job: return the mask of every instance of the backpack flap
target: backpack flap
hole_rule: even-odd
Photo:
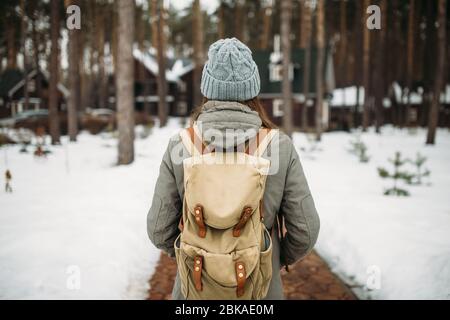
[[[266,178],[261,172],[261,168],[265,167],[269,164],[269,160],[261,161],[261,167],[255,165],[241,164],[233,165],[217,163],[196,163],[185,161],[185,192],[187,208],[189,213],[194,214],[196,206],[201,205],[203,209],[203,220],[209,226],[219,229],[225,229],[230,228],[238,224],[244,208],[251,207],[255,212],[263,195]]]

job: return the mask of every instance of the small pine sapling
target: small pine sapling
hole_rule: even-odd
[[[422,184],[422,180],[424,177],[428,177],[431,173],[428,169],[423,167],[424,164],[427,160],[427,158],[418,152],[415,159],[414,160],[410,160],[408,161],[416,167],[416,173],[413,177],[413,179],[411,179],[410,184],[420,185]]]
[[[362,141],[359,135],[357,135],[354,140],[350,141],[351,147],[352,148],[348,151],[351,153],[357,156],[358,158],[361,163],[365,163],[369,162],[370,158],[367,153],[368,148],[367,148],[366,144]]]
[[[408,159],[402,159],[400,152],[395,152],[395,159],[388,159],[393,164],[394,168],[394,172],[390,173],[389,171],[384,168],[380,167],[378,169],[379,176],[384,179],[384,178],[388,178],[393,179],[394,184],[393,187],[385,190],[384,195],[410,196],[408,191],[404,189],[398,187],[398,181],[401,180],[409,184],[414,175],[406,171],[402,171],[401,167],[408,162]]]

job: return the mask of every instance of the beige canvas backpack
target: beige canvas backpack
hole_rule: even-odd
[[[272,242],[270,234],[263,224],[263,197],[267,175],[271,161],[261,157],[277,130],[261,129],[256,136],[248,141],[244,150],[232,152],[216,152],[203,143],[198,128],[194,126],[180,132],[183,143],[192,156],[183,160],[184,174],[184,188],[183,211],[179,227],[181,232],[175,242],[175,249],[182,293],[186,299],[261,299],[266,297],[272,275]]]

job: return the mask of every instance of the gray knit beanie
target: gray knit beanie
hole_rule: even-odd
[[[260,88],[260,79],[258,69],[256,64],[252,58],[252,53],[250,49],[236,38],[228,38],[219,40],[212,44],[209,49],[208,56],[208,60],[204,66],[202,74],[201,85],[201,93],[207,98],[211,100],[234,101],[244,101],[255,97],[259,94]]]

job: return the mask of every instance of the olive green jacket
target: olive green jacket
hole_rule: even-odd
[[[291,264],[299,260],[311,251],[318,238],[320,222],[298,155],[292,142],[287,135],[280,133],[277,140],[272,142],[276,151],[269,157],[270,149],[262,156],[270,158],[276,169],[268,175],[264,197],[265,225],[269,230],[273,228],[278,214],[283,216],[287,233],[281,240],[277,232],[273,232],[273,274],[269,290],[266,299],[283,299],[282,283],[279,270],[283,264]],[[174,256],[174,242],[179,233],[178,224],[181,216],[183,195],[184,195],[182,159],[189,156],[181,142],[181,138],[177,135],[171,138],[161,164],[159,176],[156,183],[152,204],[147,219],[147,230],[150,239],[156,247]],[[257,113],[246,106],[235,102],[209,101],[204,106],[198,120],[203,130],[212,129],[224,132],[228,129],[238,129],[234,138],[225,142],[212,140],[207,142],[225,148],[230,147],[229,141],[239,141],[244,130],[261,128],[261,121]],[[184,299],[180,291],[180,283],[177,275],[172,295],[173,299]]]

